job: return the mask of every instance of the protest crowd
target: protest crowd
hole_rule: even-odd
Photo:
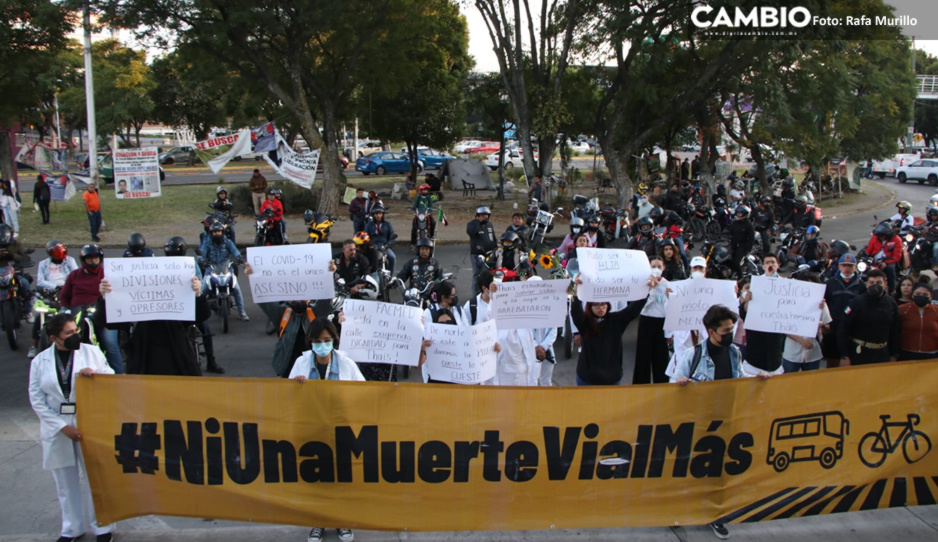
[[[434,256],[434,232],[443,216],[434,212],[438,200],[428,183],[418,186],[412,210],[429,214],[428,225],[411,224],[411,254],[394,254],[395,226],[386,220],[384,203],[360,190],[348,209],[357,233],[333,255],[328,243],[285,245],[281,195],[256,172],[250,183],[258,215],[269,209],[275,232],[264,246],[285,255],[314,247],[329,249],[326,258],[298,259],[286,268],[323,271],[305,278],[334,293],[318,299],[293,296],[254,298],[267,315],[267,333],[277,336],[272,375],[304,382],[311,380],[395,381],[410,366],[428,383],[509,386],[550,386],[563,339],[573,342],[577,386],[706,382],[734,378],[767,379],[790,372],[938,357],[938,312],[926,274],[910,273],[903,236],[912,226],[910,204],[900,201],[897,215],[876,226],[868,245],[858,252],[842,241],[820,242],[820,218],[804,189],[797,195],[792,178],[780,179],[781,197],[752,193],[752,181],[732,176],[710,196],[687,180],[665,188],[640,185],[631,205],[629,233],[618,240],[607,238],[597,214],[571,218],[569,231],[555,250],[531,241],[529,217],[518,212],[505,232],[496,232],[489,207],[479,206],[465,228],[473,272],[472,292],[459,292]],[[101,373],[200,376],[202,371],[225,372],[214,352],[209,321],[222,299],[246,322],[243,296],[233,269],[243,269],[241,280],[260,280],[268,267],[240,251],[224,223],[209,220],[197,244],[175,236],[154,252],[139,233],[130,236],[124,257],[130,262],[195,256],[195,266],[175,271],[190,319],[149,317],[141,321],[111,315],[132,310],[114,295],[129,288],[106,264],[103,251],[95,244],[84,245],[74,258],[64,243],[50,239],[33,284],[23,283],[24,292],[36,292],[34,302],[53,301],[64,310],[41,321],[32,314],[30,400],[41,421],[44,468],[53,471],[62,510],[62,542],[77,539],[90,525],[99,542],[110,541],[112,526],[97,525],[83,468],[79,432],[75,425],[74,378]],[[0,224],[0,267],[27,259],[12,224]],[[690,242],[703,209],[712,209],[718,228],[704,244],[703,255],[689,256]],[[415,308],[410,312],[378,308],[394,288]],[[938,235],[938,207],[928,207],[917,235]],[[380,336],[367,321],[402,321],[400,336]],[[624,349],[622,336],[629,325],[639,328],[634,350]],[[93,238],[101,212],[92,201],[88,207]],[[215,209],[230,210],[225,189],[219,186]],[[316,526],[309,534],[309,542],[322,540],[325,529]],[[781,231],[795,240],[772,250]],[[725,524],[710,525],[718,538],[729,536]],[[339,528],[339,540],[353,541],[351,529]],[[399,343],[395,359],[380,351]],[[795,269],[788,279],[779,274],[785,266]],[[221,279],[232,281],[227,289],[218,287]],[[634,374],[624,374],[623,366],[635,366]],[[479,354],[463,359],[462,349]]]

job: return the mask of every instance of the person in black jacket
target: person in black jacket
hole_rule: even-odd
[[[370,264],[367,257],[357,251],[355,240],[349,239],[343,242],[342,251],[341,255],[334,261],[336,268],[335,279],[344,279],[346,286],[350,288],[349,293],[353,295],[357,293],[364,281],[364,277],[371,273]]]
[[[642,308],[646,305],[647,298],[631,302],[622,310],[611,313],[611,305],[607,302],[588,302],[584,311],[582,303],[575,295],[571,302],[571,317],[580,335],[580,352],[578,358],[576,372],[576,381],[578,386],[596,385],[620,385],[623,373],[622,335],[629,324],[640,315]],[[649,287],[656,288],[659,278],[649,277]],[[583,283],[579,275],[575,281],[578,286]]]
[[[848,253],[841,256],[838,263],[839,274],[826,281],[825,301],[828,306],[832,319],[829,333],[825,335],[822,344],[822,352],[827,361],[827,368],[839,367],[841,357],[837,338],[840,325],[844,319],[845,312],[850,302],[856,297],[867,293],[867,288],[856,273],[856,258]]]
[[[365,231],[369,236],[374,247],[386,247],[389,270],[393,275],[396,263],[396,256],[390,246],[394,241],[397,236],[391,223],[384,220],[385,210],[383,206],[379,204],[371,209],[373,220],[367,223],[365,227]],[[377,258],[370,262],[373,269],[377,270]],[[372,251],[373,256],[377,255],[377,251]]]
[[[673,240],[669,239],[665,239],[661,242],[658,255],[664,264],[664,268],[662,277],[669,281],[678,281],[687,279],[687,273],[676,246]]]
[[[754,244],[755,231],[752,223],[748,220],[750,212],[749,206],[740,205],[735,208],[734,221],[729,225],[730,239],[730,246],[732,251],[732,255],[730,263],[732,269],[738,277],[742,276],[740,265],[740,261],[750,253]]]
[[[886,294],[886,274],[880,270],[872,270],[867,275],[867,292],[852,299],[841,316],[842,321],[838,327],[837,336],[841,366],[881,363],[897,360],[901,349],[901,324],[897,302],[892,297]]]
[[[38,174],[34,187],[33,196],[33,200],[40,209],[42,220],[42,224],[45,225],[50,223],[50,212],[49,207],[51,199],[51,192],[48,184],[45,182],[43,174]]]
[[[467,223],[466,232],[469,238],[470,250],[473,272],[473,295],[479,294],[477,283],[478,276],[480,269],[484,268],[484,256],[498,247],[498,241],[492,224],[490,220],[491,212],[487,206],[479,206],[476,211],[475,218]]]
[[[763,256],[771,252],[771,239],[772,233],[775,227],[776,221],[772,207],[772,199],[768,196],[764,196],[759,199],[758,205],[752,212],[752,221],[755,231],[760,232]]]

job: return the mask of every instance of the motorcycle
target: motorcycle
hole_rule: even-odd
[[[607,205],[600,209],[599,214],[601,223],[601,227],[608,239],[615,240],[624,239],[627,243],[630,224],[627,210],[619,209]]]
[[[15,263],[11,262],[0,269],[0,329],[6,333],[10,349],[14,351],[18,350],[18,332],[22,320],[28,315],[31,298],[30,292],[24,291],[22,284],[22,278],[32,279],[23,273],[22,269],[33,266],[32,262],[24,263]]]
[[[414,210],[416,225],[416,237],[418,240],[422,238],[429,238],[428,231],[431,214],[436,211],[434,208],[429,208],[424,210]]]
[[[933,243],[927,239],[922,226],[913,226],[903,237],[906,250],[909,256],[910,268],[913,273],[918,273],[932,268],[932,251]]]
[[[34,308],[33,306],[34,317],[38,319],[39,323],[39,337],[38,350],[42,351],[49,347],[51,343],[45,330],[46,319],[56,314],[61,310],[61,306],[58,300],[59,287],[54,290],[48,290],[46,289],[38,290],[34,300]]]
[[[221,317],[223,322],[223,333],[228,333],[229,327],[229,318],[232,308],[232,291],[234,287],[234,277],[233,273],[234,263],[228,262],[213,265],[208,269],[205,275],[205,279],[209,286],[206,299],[210,309]]]
[[[778,237],[778,246],[776,250],[776,254],[779,266],[779,270],[783,269],[789,261],[788,255],[791,249],[798,240],[803,239],[804,232],[804,228],[794,229],[788,224],[779,230]]]
[[[398,234],[395,234],[388,245],[378,244],[374,245],[376,268],[376,274],[378,278],[379,292],[379,299],[385,302],[389,302],[389,287],[391,283],[392,275],[388,265],[387,253],[390,246],[394,244]]]
[[[732,256],[732,252],[726,242],[722,241],[715,242],[707,240],[702,247],[702,255],[707,260],[706,277],[709,278],[722,279],[726,280],[732,278],[732,270],[729,265]]]
[[[256,232],[254,246],[262,246],[281,245],[285,244],[281,233],[279,221],[272,220],[274,213],[272,209],[268,208],[264,213],[256,216],[256,224],[255,222]]]
[[[538,208],[533,221],[529,220],[530,233],[528,240],[528,246],[531,250],[538,251],[543,243],[546,235],[552,231],[554,217],[562,216],[563,208],[558,208],[554,213]],[[536,203],[536,200],[531,201]]]
[[[594,214],[598,213],[599,208],[597,200],[593,199],[593,200],[581,195],[574,195],[573,200],[574,209],[571,212],[571,217],[578,217],[586,221]]]
[[[436,281],[428,281],[422,289],[414,288],[407,288],[402,280],[395,277],[391,283],[402,290],[403,294],[403,304],[412,307],[416,307],[423,311],[430,305],[430,291],[439,283]],[[409,378],[409,366],[403,366],[403,379]],[[453,273],[444,273],[442,276],[442,281],[446,281],[452,278]],[[429,321],[424,324],[429,324]]]
[[[326,215],[322,213],[314,212],[308,210],[304,213],[304,217],[307,228],[308,234],[306,241],[308,243],[328,243],[331,228],[335,223],[337,219],[334,217]]]
[[[225,211],[215,209],[211,203],[207,204],[212,210],[213,214],[211,216],[213,220],[218,222],[224,226],[224,234],[229,239],[233,239],[233,234],[236,214],[230,214]],[[207,216],[205,220],[209,220]]]

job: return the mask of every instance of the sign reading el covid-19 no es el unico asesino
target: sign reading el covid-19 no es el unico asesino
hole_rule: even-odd
[[[286,524],[345,526],[352,528],[428,531],[656,526],[757,521],[937,502],[938,453],[932,448],[938,429],[937,361],[933,360],[835,369],[757,379],[739,379],[704,383],[576,388],[523,388],[372,382],[289,381],[271,378],[215,379],[106,375],[77,379],[78,426],[99,522],[107,523],[148,513]]]

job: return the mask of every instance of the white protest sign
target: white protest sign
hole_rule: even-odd
[[[791,334],[803,337],[812,337],[817,334],[821,313],[820,305],[825,293],[826,285],[775,277],[753,276],[751,284],[752,298],[749,303],[744,329],[777,333]]]
[[[680,330],[691,331],[704,329],[702,318],[709,308],[714,305],[721,305],[725,306],[734,313],[738,311],[738,301],[735,291],[735,282],[730,280],[721,280],[701,278],[674,282],[669,283],[668,287],[671,291],[666,306],[665,330]]]
[[[106,317],[108,323],[135,322],[159,320],[195,321],[195,294],[192,288],[192,280],[196,275],[194,257],[150,257],[148,258],[121,258],[104,260],[104,277],[110,282],[112,290],[106,297]]]
[[[647,254],[641,250],[577,248],[577,257],[582,284],[578,287],[577,296],[580,300],[600,302],[631,301],[647,298],[649,291],[648,281],[651,273]]]
[[[304,153],[295,152],[280,135],[279,132],[275,132],[276,142],[276,161],[269,154],[264,156],[265,160],[274,168],[276,172],[285,178],[307,189],[312,187],[315,179],[321,153],[320,149]]]
[[[161,190],[158,152],[157,147],[134,149],[119,149],[114,152],[113,163],[113,170],[115,185],[115,195],[117,199],[131,199],[161,197]]]
[[[570,282],[565,279],[561,280],[509,282],[499,284],[492,301],[491,314],[497,322],[499,330],[563,327],[567,312],[567,297],[566,292]]]
[[[421,319],[423,311],[418,307],[380,302],[347,299],[343,306],[345,320],[341,328],[340,343],[343,351],[357,362],[367,362],[414,366],[418,365],[424,331]]]
[[[263,247],[247,247],[247,260],[252,268],[252,274],[249,276],[252,296],[255,303],[286,301],[300,301],[333,298],[335,293],[333,273],[328,270],[332,258],[330,244],[300,244]]]
[[[498,335],[494,319],[474,326],[461,326],[431,323],[427,325],[427,337],[433,342],[427,349],[427,357],[424,368],[431,379],[464,384],[477,384],[493,378],[496,373],[496,363],[497,355],[494,348]]]

